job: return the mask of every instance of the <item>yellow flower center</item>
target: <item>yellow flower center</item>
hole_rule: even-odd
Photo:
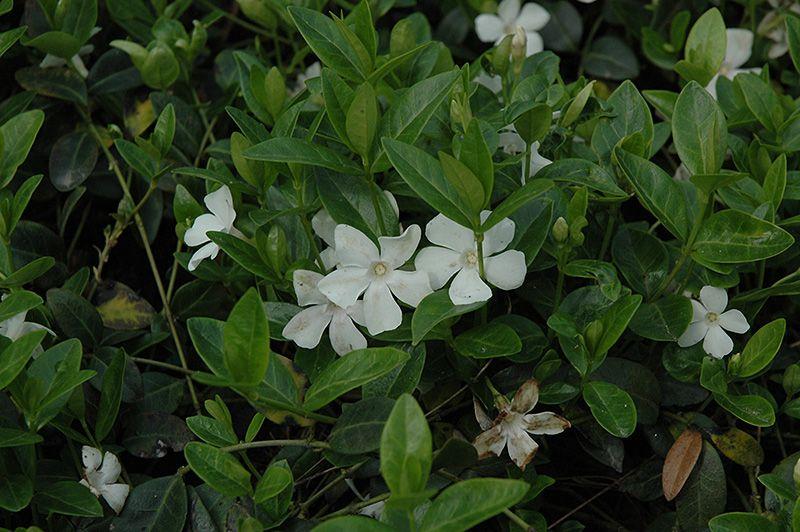
[[[709,324],[713,324],[717,322],[719,318],[718,314],[714,312],[708,312],[706,315],[706,319]]]
[[[373,271],[376,276],[382,276],[386,274],[387,272],[387,267],[384,263],[380,262],[377,262],[373,267]]]
[[[466,264],[471,266],[475,266],[478,262],[478,258],[477,253],[473,251],[470,251],[466,253],[465,260]]]

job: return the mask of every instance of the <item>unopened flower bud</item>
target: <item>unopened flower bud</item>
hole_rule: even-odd
[[[552,228],[552,235],[554,239],[557,243],[564,243],[569,237],[569,226],[567,222],[563,217],[559,217],[555,222]]]
[[[516,63],[525,59],[527,50],[527,36],[523,27],[517,26],[514,32],[512,40],[512,48],[511,55]]]

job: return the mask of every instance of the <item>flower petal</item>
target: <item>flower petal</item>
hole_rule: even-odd
[[[439,214],[427,223],[425,230],[426,237],[431,243],[461,253],[477,249],[473,231],[451,220],[442,214]]]
[[[511,125],[511,129],[503,131],[499,134],[499,144],[502,148],[504,152],[510,155],[517,155],[525,152],[526,148],[526,143]]]
[[[723,329],[719,326],[713,326],[709,328],[704,340],[703,345],[705,352],[716,358],[720,359],[729,354],[733,349],[733,341]]]
[[[499,17],[505,24],[507,26],[516,20],[520,14],[520,0],[503,0],[498,4],[497,13]]]
[[[542,6],[533,2],[529,2],[523,6],[516,20],[516,24],[521,27],[527,32],[536,32],[546,26],[550,19],[550,13]]]
[[[130,486],[126,484],[119,483],[115,484],[110,484],[102,486],[99,490],[100,493],[111,508],[118,514],[119,514],[124,505],[130,490]]]
[[[716,100],[717,98],[717,92],[716,88],[718,77],[719,79],[719,74],[715,74],[705,88],[708,93]]]
[[[523,430],[520,428],[512,431],[509,435],[507,443],[509,455],[519,468],[524,470],[528,463],[532,460],[538,449],[538,444]]]
[[[482,301],[486,301],[491,298],[492,292],[488,285],[481,279],[477,268],[462,268],[456,275],[450,286],[448,293],[453,304],[458,305],[463,305]]]
[[[220,249],[216,243],[208,242],[194,253],[190,259],[187,267],[189,271],[194,271],[204,259],[208,258],[212,259],[216,257]]]
[[[736,333],[744,333],[748,331],[750,327],[745,317],[742,312],[736,309],[732,309],[722,313],[719,317],[719,324],[724,329]]]
[[[360,266],[366,268],[372,263],[379,260],[379,254],[377,246],[363,233],[354,227],[344,224],[339,224],[335,230],[335,246],[338,262],[345,266]]]
[[[219,219],[213,214],[206,213],[197,217],[190,228],[184,233],[184,241],[187,245],[192,247],[201,245],[209,241],[207,234],[208,231],[224,231],[225,227]]]
[[[490,257],[484,259],[484,267],[487,280],[493,285],[504,290],[510,290],[518,288],[523,284],[527,270],[525,255],[521,251],[515,250],[509,250],[497,255]]]
[[[341,356],[342,356],[354,350],[362,349],[367,347],[367,341],[363,334],[356,328],[351,318],[344,309],[336,309],[333,314],[330,324],[329,333],[329,338],[334,351]]]
[[[402,322],[402,312],[399,306],[395,300],[387,284],[383,282],[373,282],[367,289],[364,298],[364,309],[368,330],[371,335],[376,335],[386,331],[393,330],[400,326]]]
[[[475,20],[475,31],[480,41],[487,43],[493,43],[504,36],[504,23],[497,15],[489,14],[479,14]]]
[[[529,379],[522,384],[516,392],[511,404],[511,410],[515,412],[524,414],[532,410],[538,401],[539,395],[539,387],[538,382],[534,379]]]
[[[684,332],[678,339],[677,342],[680,347],[689,347],[694,345],[701,341],[706,335],[709,329],[707,322],[706,323],[705,319],[691,323]]]
[[[540,52],[544,49],[542,36],[537,32],[527,32],[526,35],[527,39],[526,50],[526,56],[531,56]]]
[[[360,295],[366,290],[370,283],[371,279],[366,268],[354,266],[352,267],[345,267],[330,273],[318,282],[317,289],[331,301],[341,307],[346,308],[354,304]]]
[[[485,412],[482,406],[477,398],[473,397],[473,406],[476,420],[483,431],[488,430],[492,425],[492,421]]]
[[[321,258],[323,267],[327,270],[331,270],[337,265],[337,261],[336,252],[334,247],[328,247],[320,252],[320,260]]]
[[[329,246],[335,246],[335,231],[337,224],[335,220],[330,215],[327,210],[322,209],[313,216],[311,221],[312,227],[316,235],[324,241]]]
[[[106,451],[103,457],[102,465],[98,471],[99,475],[98,479],[102,485],[113,483],[119,478],[121,471],[121,465],[116,455],[108,451]]]
[[[553,163],[553,161],[546,158],[539,154],[538,149],[540,143],[537,141],[532,144],[531,150],[532,148],[530,167],[530,174],[531,176],[535,175],[543,168]]]
[[[84,445],[81,451],[83,466],[88,471],[95,471],[100,467],[102,460],[102,453],[98,449]]]
[[[394,237],[388,237],[382,236],[378,238],[380,249],[380,260],[386,262],[393,268],[398,268],[405,264],[413,255],[416,250],[421,238],[421,230],[419,226],[415,224],[408,227],[400,236]]]
[[[510,218],[504,218],[485,233],[483,244],[483,251],[484,257],[489,257],[498,253],[506,248],[513,239],[515,231],[515,224]],[[481,214],[481,222],[485,221],[492,212],[484,209]]]
[[[460,253],[444,248],[436,246],[431,246],[422,249],[415,258],[415,268],[428,274],[430,280],[431,288],[437,290],[446,284],[449,279],[463,266]]]
[[[423,271],[411,271],[395,270],[391,274],[386,282],[393,294],[401,301],[415,308],[423,298],[432,292],[429,277],[427,273]]]
[[[724,289],[711,286],[705,286],[701,289],[699,298],[704,307],[710,312],[721,314],[727,306],[728,302],[728,297],[726,292]]]
[[[495,425],[477,436],[473,443],[478,453],[479,458],[485,458],[491,455],[499,456],[502,452],[506,444],[506,437],[502,430],[502,425]]]
[[[746,63],[751,57],[754,36],[751,30],[740,28],[731,28],[726,30],[727,43],[725,59],[724,61],[731,70],[739,67]]]
[[[0,335],[5,336],[14,341],[20,338],[24,334],[23,331],[27,312],[21,312],[0,323]]]
[[[311,349],[315,347],[319,344],[321,337],[331,320],[332,314],[327,304],[312,306],[303,310],[291,318],[282,331],[282,335],[287,339],[292,341],[302,348]]]
[[[236,215],[233,205],[233,201],[230,190],[227,186],[223,185],[221,188],[205,196],[204,202],[209,211],[216,216],[225,228],[229,228],[234,222]]]
[[[524,420],[526,424],[525,430],[534,434],[551,435],[558,434],[571,427],[571,423],[564,418],[550,411],[525,415]]]
[[[324,276],[320,273],[308,270],[298,269],[293,272],[293,283],[298,305],[302,306],[306,306],[314,304],[324,304],[328,303],[328,299],[318,290],[317,286],[319,282]]]
[[[354,304],[346,308],[346,312],[354,322],[362,326],[366,326],[366,319],[364,311],[364,306],[363,301],[356,301]]]
[[[704,320],[708,311],[698,300],[691,299],[692,308],[693,312],[693,316],[690,322],[695,322],[699,321]]]

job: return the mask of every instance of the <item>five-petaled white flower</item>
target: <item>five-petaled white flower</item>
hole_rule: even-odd
[[[522,27],[525,32],[527,44],[526,55],[530,56],[543,50],[543,41],[538,32],[550,21],[550,13],[538,4],[531,2],[521,6],[520,0],[503,0],[498,7],[496,15],[484,13],[477,16],[475,20],[475,28],[478,38],[483,42],[498,44],[506,35],[514,34],[517,27]]]
[[[298,346],[309,349],[317,346],[325,329],[329,327],[330,342],[337,354],[344,355],[352,351],[367,347],[367,340],[352,322],[365,325],[363,302],[358,301],[345,309],[333,303],[317,289],[317,285],[324,275],[308,270],[294,270],[293,275],[293,282],[298,304],[307,308],[292,317],[282,331],[284,337],[295,342]]]
[[[750,30],[739,28],[730,28],[726,30],[727,45],[725,58],[718,72],[714,76],[706,87],[706,89],[716,100],[717,96],[717,90],[716,85],[720,75],[732,80],[740,73],[747,72],[759,72],[759,68],[739,68],[749,60],[751,56],[754,36]]]
[[[80,483],[89,488],[96,497],[102,496],[112,509],[117,513],[121,511],[130,490],[130,486],[123,483],[116,483],[121,473],[121,466],[117,456],[107,451],[104,456],[98,449],[88,446],[82,446],[82,459],[84,467],[83,478]]]
[[[510,155],[517,155],[525,152],[526,148],[526,143],[516,131],[515,127],[511,125],[499,134],[499,143],[504,152]],[[530,176],[533,176],[543,168],[553,163],[553,161],[539,154],[540,141],[536,141],[531,144]],[[524,168],[525,160],[522,161],[523,169],[523,185],[524,183]],[[556,112],[553,116],[556,117]]]
[[[199,216],[195,219],[193,225],[185,232],[184,241],[189,246],[202,246],[192,256],[188,265],[188,270],[192,271],[197,268],[201,261],[207,258],[215,259],[220,250],[218,245],[210,240],[206,233],[215,231],[238,235],[240,234],[233,226],[236,217],[236,213],[233,207],[233,200],[229,188],[223,184],[221,188],[205,196],[204,203],[210,212]]]
[[[396,328],[402,323],[402,312],[394,297],[414,307],[431,291],[428,274],[418,271],[399,270],[413,256],[421,237],[421,231],[418,225],[412,225],[399,237],[378,237],[380,249],[362,232],[346,224],[339,224],[335,230],[335,246],[338,269],[325,276],[317,285],[319,291],[335,304],[344,308],[352,306],[363,292],[365,322],[371,336]]]
[[[0,323],[0,335],[4,336],[14,341],[27,334],[34,331],[43,330],[54,336],[56,335],[52,330],[45,326],[38,323],[24,321],[28,312],[21,312],[1,322]],[[9,294],[4,294],[0,300],[5,300]],[[41,350],[41,346],[39,346],[38,350]]]
[[[539,446],[528,434],[543,435],[551,435],[558,434],[571,427],[570,421],[552,412],[530,413],[538,402],[539,392],[538,382],[532,378],[521,385],[511,402],[503,404],[497,417],[492,422],[488,417],[478,402],[474,399],[474,405],[476,418],[483,432],[477,436],[473,444],[481,459],[491,455],[499,456],[507,445],[509,455],[522,471],[533,458]]]
[[[429,273],[432,288],[436,290],[442,287],[455,275],[448,292],[453,304],[460,305],[489,300],[492,294],[491,289],[481,277],[476,237],[473,231],[456,223],[440,213],[426,225],[425,233],[428,240],[435,245],[421,249],[415,260],[416,269]],[[522,285],[527,271],[525,254],[517,250],[505,250],[514,237],[515,225],[512,220],[505,218],[486,232],[483,237],[483,267],[486,280],[493,285],[504,290],[512,290]],[[485,221],[491,213],[484,210],[481,214],[481,221]]]
[[[750,327],[745,317],[739,310],[733,309],[725,311],[728,303],[728,297],[725,289],[709,286],[705,286],[701,289],[699,301],[692,299],[693,313],[692,321],[684,333],[678,338],[679,347],[688,347],[694,345],[703,340],[703,348],[706,353],[716,358],[720,359],[729,354],[733,349],[733,341],[725,331],[740,333],[748,331]]]

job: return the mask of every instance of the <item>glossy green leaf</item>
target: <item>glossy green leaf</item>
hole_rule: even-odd
[[[252,487],[250,483],[250,474],[239,462],[234,456],[205,443],[191,442],[184,447],[184,455],[189,465],[198,476],[212,487],[221,493],[230,496],[243,496],[252,493]]]
[[[746,263],[768,258],[780,254],[793,244],[794,238],[786,231],[771,223],[740,211],[729,209],[715,213],[705,221],[699,231],[694,244],[693,255],[704,261],[723,264]]]
[[[432,437],[424,413],[411,394],[403,394],[396,402],[387,420],[382,432],[380,444],[381,473],[393,496],[408,496],[420,493],[425,489],[430,473],[432,461]]]
[[[727,148],[727,124],[723,114],[713,97],[702,87],[694,82],[690,82],[681,92],[676,102],[672,124],[673,139],[680,158],[691,174],[713,174],[718,173],[723,164]]]
[[[269,326],[262,301],[256,290],[251,287],[236,304],[229,315],[224,327],[224,362],[228,370],[237,383],[251,386],[260,382],[263,378],[267,369],[270,354],[269,343]]]
[[[585,384],[583,390],[583,397],[590,409],[593,416],[602,427],[612,435],[625,438],[631,435],[635,429],[637,420],[637,412],[634,402],[628,393],[611,383],[599,381],[592,381]]]
[[[519,502],[529,490],[529,484],[519,480],[484,478],[474,478],[454,484],[443,491],[433,502],[424,517],[420,529],[425,532],[441,532],[455,530],[467,530],[477,525]]]
[[[729,369],[733,375],[742,378],[747,378],[758,374],[770,364],[776,355],[783,341],[786,325],[785,319],[779,318],[765,325],[752,336],[736,361],[729,364]]]

